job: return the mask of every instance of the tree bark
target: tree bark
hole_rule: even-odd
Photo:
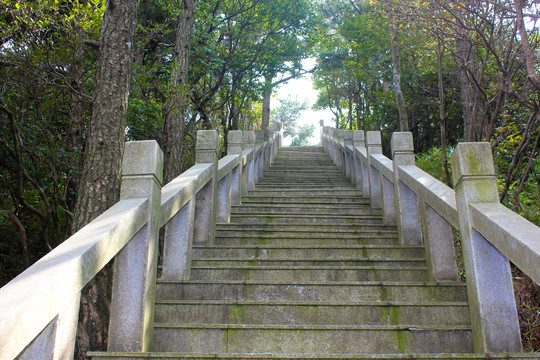
[[[398,34],[394,22],[395,20],[389,9],[389,21],[391,40],[392,65],[393,69],[393,89],[399,114],[400,131],[405,132],[409,130],[407,109],[401,89],[401,70],[399,54]]]
[[[272,92],[273,88],[272,79],[272,75],[268,73],[265,77],[265,82],[263,102],[262,117],[262,129],[268,128],[270,123],[271,101]]]
[[[445,106],[445,99],[443,75],[443,69],[442,62],[445,49],[444,41],[439,34],[438,38],[437,51],[438,73],[438,82],[439,104],[440,130],[440,134],[441,146],[443,165],[445,177],[445,181],[448,186],[452,187],[452,182],[449,170],[448,162],[447,149],[447,116]]]
[[[524,0],[514,0],[514,6],[516,11],[516,15],[517,25],[525,58],[528,78],[536,90],[540,91],[540,81],[536,73],[536,69],[534,56],[531,49],[529,40],[524,21],[523,12]]]
[[[176,177],[181,174],[183,163],[183,143],[185,128],[185,114],[187,105],[186,100],[186,95],[191,47],[191,40],[195,9],[195,0],[183,0],[181,13],[178,18],[175,48],[173,59],[173,67],[169,84],[169,97],[166,106],[166,112],[163,127],[162,140],[161,145],[164,152],[164,182],[168,183]]]
[[[461,94],[461,103],[462,107],[464,132],[463,134],[464,140],[469,142],[474,141],[474,124],[475,120],[474,111],[474,95],[475,97],[473,86],[468,76],[468,70],[471,54],[472,46],[464,34],[465,30],[461,30],[460,35],[456,40],[456,52],[459,69],[459,79]]]
[[[108,0],[103,17],[100,44],[100,54],[97,66],[96,84],[87,139],[86,150],[73,223],[73,230],[76,231],[94,219],[118,201],[122,159],[125,145],[125,133],[129,92],[133,54],[133,42],[137,19],[138,0]],[[87,350],[106,350],[110,301],[111,272],[105,270],[86,286],[81,293],[81,308],[79,319],[77,349],[76,358],[85,360]]]

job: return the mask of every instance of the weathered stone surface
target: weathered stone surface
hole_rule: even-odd
[[[420,217],[418,205],[418,198],[415,192],[400,180],[399,173],[400,166],[409,165],[414,165],[414,149],[412,139],[412,134],[409,132],[393,133],[391,144],[393,160],[394,188],[396,203],[396,208],[399,237],[401,244],[422,244],[423,240],[422,237]]]
[[[147,225],[115,256],[111,302],[111,313],[109,325],[108,351],[148,351],[152,349],[153,335],[153,325],[156,275],[158,258],[158,241],[161,199],[161,183],[163,167],[163,154],[156,141],[149,142],[133,142],[126,144],[121,192],[121,199],[126,200],[144,197],[148,199]],[[134,173],[134,169],[142,171],[153,170],[153,174],[145,172],[138,174]],[[133,160],[135,164],[146,163],[146,165],[132,165]]]
[[[498,193],[491,152],[490,143],[459,143],[452,156],[452,164],[459,218],[465,269],[467,276],[467,286],[471,312],[475,350],[481,352],[521,351],[521,342],[509,262],[505,257],[472,227],[469,205],[473,203],[498,203]]]

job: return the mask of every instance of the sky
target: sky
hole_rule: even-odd
[[[330,125],[332,120],[332,114],[329,110],[319,111],[310,110],[315,102],[317,101],[318,91],[313,89],[312,74],[307,74],[300,78],[291,80],[279,86],[273,97],[271,106],[275,107],[279,105],[278,99],[284,99],[291,95],[291,99],[296,99],[301,102],[305,100],[308,102],[308,110],[303,112],[299,120],[299,125],[315,124],[314,136],[310,140],[310,145],[315,145],[320,143],[320,120],[324,120],[326,125]],[[309,69],[315,65],[315,59],[310,59],[304,62],[304,68]],[[290,144],[291,139],[284,139],[284,145]]]

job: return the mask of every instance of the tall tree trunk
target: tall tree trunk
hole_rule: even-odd
[[[405,101],[401,89],[401,70],[399,52],[398,33],[394,24],[395,18],[391,12],[389,9],[389,21],[391,40],[392,65],[393,69],[393,89],[399,114],[400,131],[404,132],[409,131],[408,116]]]
[[[445,98],[443,76],[443,69],[442,62],[445,49],[444,41],[439,34],[438,38],[437,49],[438,75],[438,82],[439,104],[440,132],[441,147],[443,163],[443,167],[445,176],[445,181],[448,186],[452,187],[452,182],[449,170],[448,162],[447,149],[447,116],[445,106]]]
[[[183,163],[183,150],[182,146],[184,137],[185,125],[186,97],[191,46],[192,29],[194,20],[195,4],[195,0],[182,0],[182,11],[178,19],[175,48],[173,59],[173,67],[169,84],[169,97],[166,106],[166,112],[163,126],[162,141],[161,145],[164,152],[164,182],[168,183],[176,177],[181,174]]]
[[[516,11],[516,15],[517,25],[525,58],[528,78],[536,90],[540,91],[540,81],[536,73],[537,66],[535,64],[535,57],[531,49],[529,40],[524,21],[523,10],[525,0],[514,0],[514,6]]]
[[[137,19],[137,13],[139,0],[107,0],[103,19],[100,43],[100,54],[97,66],[96,84],[83,166],[72,228],[76,231],[94,219],[118,201],[122,159],[124,150],[128,100],[133,56],[133,42]],[[79,319],[77,350],[76,358],[84,359],[88,350],[106,350],[110,302],[111,270],[103,272],[86,286],[81,295],[81,308]]]
[[[469,142],[474,141],[474,126],[475,118],[474,114],[475,100],[473,85],[469,79],[468,75],[470,58],[471,56],[472,46],[470,42],[465,36],[465,29],[460,30],[461,36],[456,39],[456,51],[459,68],[459,79],[461,94],[461,103],[462,107],[464,132],[463,134],[464,140]]]
[[[262,129],[265,129],[269,127],[270,121],[271,103],[271,99],[273,88],[272,83],[273,77],[270,73],[265,76],[265,82],[263,102],[262,117]]]

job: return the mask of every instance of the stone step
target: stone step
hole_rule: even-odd
[[[192,266],[191,271],[191,280],[238,280],[301,281],[428,281],[426,267],[420,266],[409,267],[401,266],[344,266],[340,267],[324,266],[268,266],[264,267],[256,266],[217,266],[203,265],[199,266]]]
[[[226,246],[193,246],[193,258],[210,257],[237,257],[257,259],[274,258],[281,258],[290,259],[301,258],[305,256],[313,258],[329,258],[360,257],[378,259],[413,258],[423,258],[425,255],[425,250],[423,246],[385,246],[381,245],[349,246],[333,247],[328,245],[310,246],[290,245],[292,246],[268,246],[246,245],[242,246],[236,245],[230,245]]]
[[[354,189],[351,184],[350,180],[345,178],[332,176],[322,177],[286,177],[282,176],[284,177],[267,178],[258,182],[256,185],[256,189],[269,187],[276,188],[280,188],[284,186],[289,186],[310,185],[319,187],[320,186],[334,187],[338,186],[344,188],[350,188]]]
[[[241,324],[340,325],[456,325],[469,325],[470,321],[468,304],[463,302],[383,302],[306,302],[284,301],[233,301],[219,300],[195,301],[183,300],[181,301],[157,301],[155,313],[155,321],[159,323],[170,323]]]
[[[239,214],[235,213],[230,216],[231,223],[235,225],[247,224],[251,225],[260,224],[293,224],[298,226],[315,225],[346,225],[350,224],[363,225],[383,225],[383,220],[382,215],[377,214],[373,215],[369,214],[361,215],[338,215],[302,214],[283,214],[285,215],[275,214],[270,215],[266,214]]]
[[[462,302],[467,301],[466,288],[463,282],[447,282],[441,283],[412,281],[408,282],[404,281],[390,282],[391,281],[367,282],[350,281],[346,282],[332,281],[306,281],[302,282],[297,280],[289,282],[281,280],[275,281],[236,280],[230,281],[221,280],[217,281],[172,281],[158,280],[156,295],[159,300],[207,300],[258,301],[278,301],[285,298],[291,301],[323,301],[332,302],[365,301],[437,301]]]
[[[285,184],[281,185],[256,186],[254,190],[249,192],[249,197],[291,197],[300,198],[309,196],[324,199],[327,197],[355,197],[362,196],[361,191],[351,186],[346,186],[335,188],[331,185],[324,186],[322,185],[311,185],[307,184],[299,185],[292,184],[290,185]],[[318,191],[315,193],[312,191]]]
[[[307,204],[318,205],[346,205],[350,206],[355,205],[369,205],[371,200],[360,196],[350,197],[352,196],[322,196],[317,193],[317,194],[294,196],[299,194],[291,194],[291,196],[287,196],[280,192],[279,195],[271,196],[250,196],[250,195],[242,197],[242,204],[275,204],[279,205],[298,204],[309,205]]]
[[[287,258],[266,258],[260,259],[223,257],[207,258],[192,258],[192,267],[259,267],[263,268],[276,267],[338,267],[338,268],[355,266],[362,267],[425,267],[426,263],[424,257],[418,258],[367,258],[355,257],[333,258],[309,258],[307,253],[305,257],[293,259]]]
[[[264,177],[259,181],[267,181],[279,178],[296,178],[300,179],[305,178],[320,178],[324,179],[331,178],[338,178],[346,180],[349,180],[343,171],[330,166],[319,166],[315,169],[307,166],[302,167],[298,166],[284,166],[278,167],[273,165],[271,169],[264,172]]]
[[[168,352],[223,353],[301,353],[305,354],[318,353],[336,354],[367,353],[439,352],[473,352],[472,336],[470,326],[419,326],[397,325],[365,325],[361,326],[343,325],[265,325],[239,324],[189,324],[181,325],[156,323],[154,327],[154,348],[159,351]]]
[[[308,215],[313,215],[317,214],[324,215],[365,215],[382,215],[382,211],[377,209],[373,209],[366,205],[334,205],[312,204],[272,204],[274,205],[250,203],[252,204],[235,205],[231,207],[231,215],[241,214],[258,215],[285,214]]]
[[[356,224],[341,224],[337,225],[331,224],[322,224],[315,227],[311,224],[238,224],[233,223],[229,224],[216,224],[216,231],[222,232],[231,231],[248,231],[281,232],[292,232],[306,234],[330,234],[334,235],[341,234],[350,234],[359,235],[365,232],[392,232],[397,233],[397,228],[395,225],[375,224],[358,225]]]
[[[169,360],[175,360],[179,359],[188,360],[210,360],[214,359],[235,360],[303,360],[409,360],[413,359],[420,360],[428,360],[432,359],[441,360],[450,360],[459,359],[463,360],[508,359],[517,360],[540,359],[539,353],[471,353],[427,353],[423,354],[419,353],[369,354],[318,354],[314,353],[306,354],[288,354],[252,353],[248,354],[230,353],[130,353],[97,352],[88,352],[92,359],[101,360],[148,360],[152,359]]]
[[[296,233],[281,232],[265,233],[261,234],[257,232],[249,233],[238,231],[233,231],[229,232],[222,232],[216,235],[215,244],[221,246],[234,245],[255,245],[264,246],[268,245],[277,246],[293,246],[297,244],[300,246],[324,245],[331,246],[351,246],[374,245],[397,245],[398,241],[397,234],[393,232],[366,232],[361,235],[337,234],[318,234],[304,235]]]

